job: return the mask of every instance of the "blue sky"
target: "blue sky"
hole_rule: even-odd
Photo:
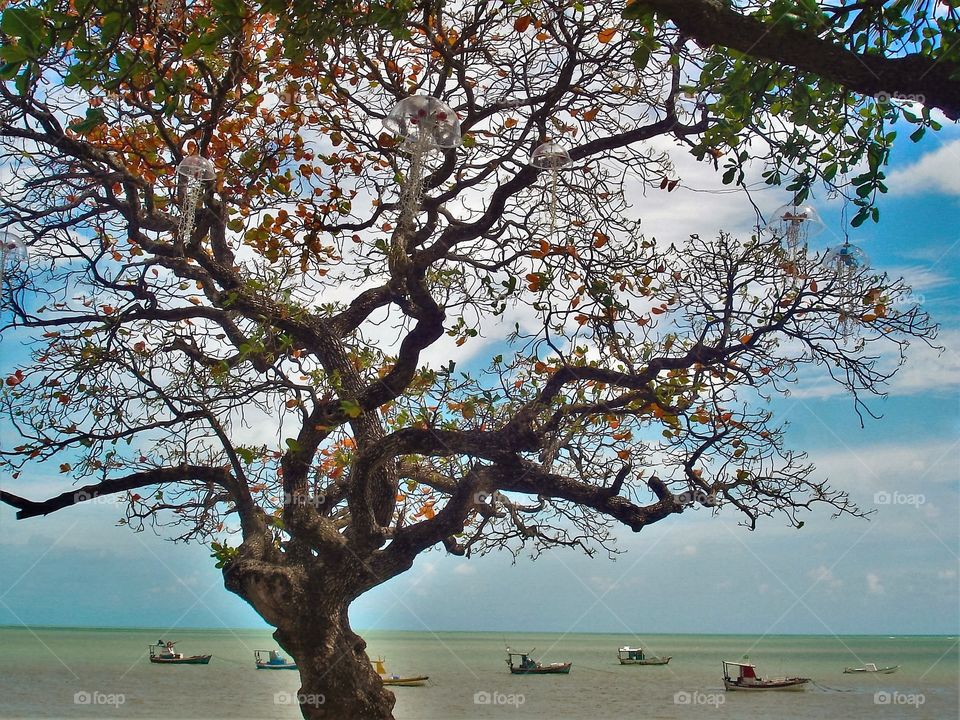
[[[634,533],[619,531],[621,557],[589,559],[573,551],[551,551],[535,562],[502,554],[466,561],[435,551],[419,558],[412,571],[358,600],[351,612],[356,628],[620,632],[639,635],[661,632],[952,634],[960,633],[960,444],[960,223],[960,129],[950,126],[916,146],[902,144],[895,150],[890,195],[882,200],[882,224],[849,231],[852,239],[869,253],[873,266],[910,277],[924,305],[942,325],[943,355],[918,347],[884,401],[873,404],[885,416],[861,429],[850,399],[830,386],[816,384],[774,404],[779,416],[788,420],[790,445],[807,450],[821,472],[865,507],[878,510],[869,520],[831,519],[826,511],[812,512],[802,530],[791,529],[774,517],[750,533],[731,515],[712,517],[702,509]],[[11,507],[0,507],[0,624],[183,627],[267,627],[245,603],[225,591],[206,547],[174,545],[148,532],[137,535],[113,524],[123,511],[111,504],[87,504],[45,518],[17,522]],[[689,189],[633,199],[650,235],[666,240],[724,229],[745,233],[753,218],[745,197],[694,192],[719,188],[718,176],[689,159],[677,158],[678,171]],[[63,481],[52,474],[2,482],[9,490],[39,499]],[[820,197],[814,201],[832,230],[840,229],[840,205]],[[754,199],[767,212],[786,201],[786,192],[773,188],[756,193]],[[814,245],[832,245],[841,236],[825,232]],[[0,424],[0,442],[12,444],[11,427]],[[0,348],[9,363],[9,339]]]

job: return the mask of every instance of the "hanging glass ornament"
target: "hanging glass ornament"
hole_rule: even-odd
[[[856,278],[861,271],[869,265],[868,255],[860,248],[847,240],[844,244],[838,247],[827,249],[823,259],[824,265],[836,272],[837,293],[840,298],[840,330],[845,336],[851,332],[854,324],[859,315],[857,305],[859,297]]]
[[[411,96],[399,101],[392,109],[383,123],[385,130],[395,136],[399,142],[399,149],[410,156],[409,170],[401,186],[399,207],[400,211],[398,223],[402,235],[411,227],[414,217],[419,210],[425,176],[425,161],[429,155],[456,147],[461,141],[460,123],[455,112],[439,99],[428,96]],[[391,255],[395,261],[404,248],[391,246]]]
[[[214,164],[210,159],[196,155],[190,155],[183,158],[176,170],[176,174],[178,182],[178,190],[181,200],[181,213],[178,231],[178,238],[183,242],[189,241],[194,228],[196,210],[205,184],[214,180],[216,176],[216,172]]]
[[[538,169],[548,171],[550,179],[550,236],[552,236],[556,225],[558,187],[558,176],[561,169],[571,164],[571,158],[565,148],[555,142],[547,141],[537,146],[532,153],[530,159],[530,165]]]
[[[0,272],[9,264],[13,265],[26,260],[28,255],[27,246],[23,238],[17,234],[7,230],[0,230]]]
[[[447,105],[437,98],[426,96],[411,96],[399,101],[392,109],[384,122],[385,129],[401,140],[401,149],[413,155],[457,147],[461,140],[460,124],[456,113]]]
[[[13,267],[26,262],[28,255],[26,242],[18,235],[8,230],[0,230],[0,291],[2,291],[5,278],[8,266]]]
[[[782,240],[784,247],[790,258],[796,258],[800,251],[805,248],[809,240],[821,232],[825,227],[817,212],[811,205],[790,203],[782,206],[775,211],[766,229]]]

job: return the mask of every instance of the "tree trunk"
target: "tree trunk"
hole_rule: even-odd
[[[243,598],[269,623],[277,628],[273,638],[297,662],[302,684],[297,697],[277,697],[275,701],[283,703],[298,702],[305,720],[392,720],[395,697],[384,686],[365,652],[366,642],[350,628],[347,609],[356,595],[347,579],[351,574],[348,567],[340,566],[340,572],[330,571],[321,579],[292,563],[267,562],[242,556],[224,568],[225,587]]]
[[[279,645],[297,661],[302,683],[297,699],[305,720],[334,719],[392,720],[395,696],[385,688],[365,652],[366,642],[350,628],[346,605],[332,613],[321,611],[291,625],[278,628],[273,635]]]

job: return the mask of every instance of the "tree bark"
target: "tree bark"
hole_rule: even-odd
[[[276,628],[273,639],[297,662],[302,684],[296,699],[305,720],[361,719],[366,720],[392,720],[395,697],[384,686],[365,651],[366,642],[350,628],[348,606],[359,594],[353,581],[355,573],[348,565],[314,558],[301,564],[277,557],[267,560],[244,557],[241,545],[241,556],[223,568],[225,587],[247,601],[265,620]]]
[[[395,697],[384,686],[365,651],[366,642],[350,628],[346,603],[332,612],[326,609],[303,617],[293,618],[294,622],[275,631],[274,636],[279,645],[297,661],[302,683],[297,700],[305,720],[353,718],[368,720],[392,720]]]

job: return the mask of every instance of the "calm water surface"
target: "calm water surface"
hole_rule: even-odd
[[[958,646],[956,637],[846,637],[776,636],[763,639],[741,636],[652,635],[639,638],[620,635],[570,634],[416,633],[366,632],[370,655],[384,655],[391,673],[430,675],[429,687],[395,689],[397,720],[460,720],[466,718],[527,718],[545,720],[602,720],[608,718],[750,720],[772,718],[953,720],[960,717]],[[158,630],[117,630],[0,628],[0,718],[161,718],[165,720],[292,719],[300,717],[297,707],[286,704],[299,689],[299,675],[290,671],[257,671],[253,666],[253,650],[275,647],[268,631],[186,630],[173,634]],[[741,659],[747,652],[763,676],[798,675],[814,678],[816,686],[798,693],[723,693],[720,661]],[[516,648],[531,649],[545,661],[573,661],[569,676],[511,676],[504,662],[504,640]],[[188,654],[213,653],[209,666],[154,666],[147,661],[147,645],[161,637],[178,641],[178,649]],[[615,659],[617,646],[640,641],[653,653],[674,656],[665,667],[620,666]],[[894,675],[843,675],[843,667],[867,662],[902,666]]]

